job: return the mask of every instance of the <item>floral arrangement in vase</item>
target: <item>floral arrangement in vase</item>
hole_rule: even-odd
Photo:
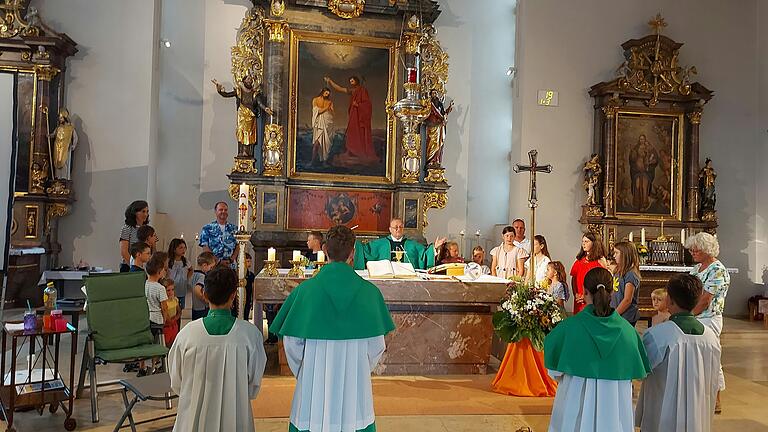
[[[552,295],[545,290],[539,289],[532,285],[527,281],[523,281],[518,278],[513,280],[500,304],[501,309],[494,314],[492,319],[495,331],[501,339],[508,343],[517,342],[527,337],[535,349],[541,351],[543,350],[544,338],[565,316],[563,312]]]

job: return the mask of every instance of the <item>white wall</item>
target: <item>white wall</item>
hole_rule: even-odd
[[[645,23],[660,11],[669,25],[663,34],[685,44],[680,50],[682,63],[695,65],[700,74],[694,78],[715,92],[714,98],[705,108],[701,126],[701,157],[711,157],[718,172],[718,204],[720,222],[721,258],[728,267],[739,267],[740,274],[735,276],[727,307],[728,313],[744,313],[745,299],[756,290],[752,282],[760,279],[755,243],[755,200],[758,182],[754,155],[762,149],[757,137],[757,24],[755,0],[739,2],[737,8],[733,3],[714,0],[684,0],[672,2],[660,0],[635,1],[582,0],[576,8],[561,0],[524,0],[520,2],[518,39],[519,95],[516,113],[520,113],[520,160],[530,148],[538,148],[541,161],[552,163],[556,169],[553,174],[540,176],[540,229],[548,238],[553,256],[570,264],[578,248],[581,229],[578,220],[583,199],[580,174],[582,164],[592,150],[593,124],[593,100],[586,94],[591,84],[614,79],[614,71],[623,59],[620,44],[629,39],[642,37],[650,32]],[[525,210],[525,201],[517,199],[527,187],[525,179],[512,176],[512,214],[522,214]],[[536,104],[536,90],[549,88],[559,91],[560,107],[541,107]]]
[[[768,295],[768,196],[766,192],[768,188],[768,165],[768,0],[759,0],[757,4],[758,51],[756,56],[758,60],[759,99],[758,136],[758,151],[755,160],[756,170],[758,177],[755,198],[757,205],[757,213],[755,219],[755,241],[757,261],[755,267],[755,272],[759,274],[754,277],[755,281],[763,284]]]
[[[63,246],[60,263],[67,264],[83,259],[94,265],[116,268],[119,261],[118,234],[123,223],[125,207],[133,200],[152,198],[148,192],[150,159],[156,140],[153,117],[155,71],[153,66],[156,43],[156,20],[159,16],[159,2],[148,0],[101,0],[97,2],[86,0],[36,0],[31,4],[38,8],[44,20],[53,28],[68,34],[78,45],[79,53],[68,61],[67,95],[65,104],[73,115],[73,121],[78,131],[79,143],[74,157],[73,172],[76,200],[71,214],[61,219],[59,240]]]

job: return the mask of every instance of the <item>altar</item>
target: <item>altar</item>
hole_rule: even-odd
[[[455,278],[450,280],[403,280],[385,279],[371,280],[381,291],[396,326],[395,330],[386,336],[386,350],[380,362],[373,372],[377,375],[432,375],[455,374],[485,374],[489,363],[493,333],[492,316],[506,289],[506,283],[462,280]],[[254,283],[254,303],[280,304],[303,279],[297,278],[256,276]],[[291,375],[281,346],[279,350],[281,375]]]

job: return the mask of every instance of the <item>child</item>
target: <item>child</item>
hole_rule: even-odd
[[[168,297],[167,304],[168,314],[171,318],[165,321],[163,330],[166,346],[170,348],[172,345],[179,330],[179,326],[182,310],[179,306],[179,301],[175,294],[175,284],[173,280],[168,278],[164,278],[159,281],[165,288],[167,297]]]
[[[671,314],[668,321],[649,328],[643,336],[643,342],[647,351],[652,371],[642,385],[636,408],[635,425],[640,427],[642,432],[683,432],[688,431],[707,432],[711,430],[716,398],[719,388],[718,372],[720,367],[721,348],[717,335],[690,312],[696,306],[704,287],[697,277],[687,274],[678,274],[670,278],[667,287],[666,306]]]
[[[594,268],[600,267],[604,268],[608,267],[608,263],[605,257],[605,248],[600,237],[592,232],[588,232],[582,235],[581,248],[570,271],[571,279],[571,288],[574,294],[574,300],[573,313],[575,314],[583,310],[586,305],[584,297],[585,296],[583,284],[584,278],[587,272]]]
[[[490,267],[485,264],[485,252],[483,248],[478,245],[473,248],[472,253],[472,261],[480,265],[481,269],[483,275],[491,275]]]
[[[669,311],[667,309],[666,298],[667,300],[667,290],[663,288],[655,289],[651,294],[651,296],[653,307],[656,311],[656,313],[652,318],[651,326],[654,326],[666,321],[669,319],[670,315]]]
[[[197,264],[198,268],[193,272],[190,284],[193,290],[192,303],[192,321],[207,316],[208,312],[208,304],[203,291],[205,284],[205,278],[207,273],[213,269],[216,264],[216,257],[210,252],[202,252],[197,258]]]
[[[244,316],[247,321],[250,317],[251,310],[253,306],[253,285],[255,278],[255,274],[252,270],[252,256],[247,252],[245,253],[246,281],[245,292],[246,296],[244,308],[245,312]],[[260,330],[262,328],[263,320],[263,315],[262,304],[260,303],[255,305],[254,312],[254,317],[253,321]]]
[[[380,290],[374,285],[358,275],[350,264],[354,257],[355,234],[349,227],[338,225],[328,230],[326,246],[329,262],[314,277],[303,282],[292,291],[281,308],[270,330],[282,337],[288,365],[297,378],[292,404],[289,431],[335,432],[342,431],[376,431],[372,397],[371,372],[385,351],[384,335],[395,329],[394,325]]]
[[[179,302],[179,307],[181,310],[185,309],[185,300],[190,284],[190,279],[193,273],[193,268],[189,263],[185,255],[187,250],[187,246],[184,240],[179,238],[173,238],[170,243],[168,252],[169,260],[169,276],[174,282],[174,286],[175,294]]]
[[[544,345],[544,361],[551,377],[559,381],[549,427],[550,432],[608,431],[615,432],[634,432],[632,402],[632,379],[644,379],[650,370],[647,356],[637,331],[610,307],[613,279],[611,274],[606,268],[594,268],[586,273],[583,283],[586,305],[583,311],[562,321],[546,336]]]
[[[143,225],[138,228],[137,233],[137,237],[139,241],[148,244],[154,254],[156,248],[156,244],[158,240],[155,229],[149,225]]]
[[[568,292],[565,280],[566,280],[566,275],[564,265],[559,261],[551,261],[547,266],[546,278],[549,280],[548,292],[552,294],[559,306],[563,309],[565,308],[565,303],[568,299]]]
[[[627,242],[617,242],[614,247],[613,253],[616,264],[616,269],[614,275],[614,284],[611,305],[614,309],[634,327],[639,317],[638,299],[639,297],[640,281],[639,258],[636,248],[633,243]]]
[[[130,266],[130,272],[139,271],[144,272],[146,264],[150,260],[151,256],[151,248],[146,243],[142,242],[138,242],[131,245],[130,251],[131,255],[132,263]]]
[[[167,296],[165,287],[158,282],[165,276],[167,267],[167,254],[163,252],[154,253],[146,266],[147,275],[147,279],[145,283],[145,293],[147,300],[149,311],[150,325],[153,335],[157,336],[162,333],[165,322],[172,319],[168,312]],[[142,376],[154,373],[149,368],[145,369],[143,359],[139,366],[138,376]]]
[[[231,316],[230,309],[235,297],[238,282],[236,273],[228,268],[215,268],[206,275],[204,282],[204,294],[211,309],[206,317],[189,323],[179,333],[168,355],[169,371],[172,391],[179,396],[175,431],[201,432],[216,431],[254,431],[251,401],[258,393],[266,362],[262,335],[254,325],[244,320],[238,320]]]

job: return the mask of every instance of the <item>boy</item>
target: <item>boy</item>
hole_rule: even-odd
[[[153,335],[156,336],[162,333],[165,322],[172,319],[169,313],[167,303],[168,298],[165,287],[158,282],[165,276],[167,269],[167,254],[164,252],[155,252],[146,265],[147,279],[145,283],[145,293],[147,300],[149,310],[150,326]],[[144,376],[155,372],[149,368],[145,369],[143,359],[139,366],[138,376]]]
[[[290,418],[289,431],[334,432],[341,431],[375,431],[375,418],[372,399],[371,372],[379,361],[385,349],[384,335],[393,330],[394,325],[381,293],[376,286],[358,276],[351,265],[354,255],[355,235],[350,228],[339,224],[327,232],[326,249],[330,262],[322,268],[316,276],[302,283],[293,290],[281,308],[270,329],[283,338],[285,352],[290,369],[297,378]]]
[[[174,431],[194,432],[223,431],[254,431],[251,401],[258,393],[266,362],[262,335],[254,325],[246,321],[231,317],[230,309],[235,297],[238,282],[236,273],[228,268],[215,268],[206,275],[204,282],[204,294],[211,309],[206,317],[188,324],[180,331],[168,355],[170,377],[172,390],[180,396]]]
[[[137,230],[137,237],[139,242],[143,242],[147,244],[151,248],[152,252],[155,252],[156,246],[157,240],[158,242],[158,237],[155,230],[152,226],[148,225],[141,225]]]
[[[669,321],[653,326],[644,333],[643,340],[652,370],[642,385],[636,408],[635,425],[640,427],[642,432],[678,432],[689,431],[706,432],[710,431],[719,384],[718,377],[721,350],[719,340],[715,333],[694,317],[691,311],[696,305],[704,287],[697,277],[687,274],[677,274],[670,279],[667,286],[666,304],[670,315]]]
[[[246,252],[245,255],[246,277],[245,296],[245,304],[244,308],[245,312],[244,316],[246,320],[249,320],[250,315],[253,304],[253,284],[256,276],[252,270],[252,258],[250,254]],[[254,318],[253,323],[261,330],[263,321],[263,312],[261,303],[255,305],[254,312]]]
[[[193,321],[206,316],[208,313],[208,304],[203,292],[205,284],[205,278],[207,273],[211,271],[216,264],[216,257],[210,252],[202,252],[197,258],[197,264],[198,268],[193,272],[190,284],[193,290],[192,303],[192,319]]]
[[[670,315],[666,305],[667,292],[665,288],[659,288],[652,291],[651,296],[652,304],[654,309],[656,313],[652,318],[651,325],[654,326],[666,321],[669,319]]]
[[[140,271],[144,272],[146,264],[150,260],[151,256],[151,250],[150,246],[146,243],[142,242],[138,242],[131,245],[130,251],[132,262],[129,272]]]

